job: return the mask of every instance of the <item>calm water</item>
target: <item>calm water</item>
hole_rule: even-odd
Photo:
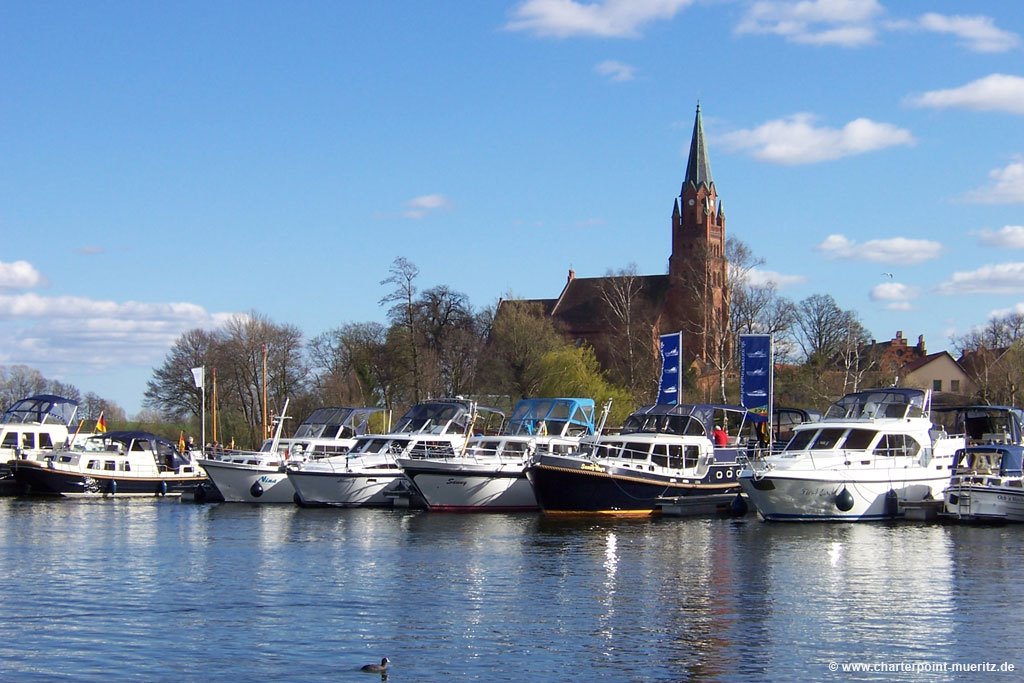
[[[768,525],[752,517],[739,521],[669,518],[657,520],[550,519],[537,515],[469,515],[371,510],[312,510],[290,506],[198,505],[169,501],[0,499],[0,571],[7,581],[0,603],[0,676],[5,680],[375,680],[356,669],[385,655],[393,661],[388,682],[414,681],[965,680],[956,673],[830,673],[829,662],[895,665],[1015,664],[1015,674],[974,674],[974,678],[1018,680],[1024,664],[1021,564],[1024,557],[1024,528],[923,525]]]

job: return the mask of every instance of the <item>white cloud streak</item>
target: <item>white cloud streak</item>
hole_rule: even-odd
[[[613,82],[624,82],[634,80],[636,69],[629,65],[613,60],[606,60],[595,66],[595,72]]]
[[[839,129],[815,126],[815,117],[808,113],[797,113],[785,118],[769,121],[753,129],[738,130],[721,136],[721,140],[729,149],[749,151],[755,158],[771,163],[787,165],[812,164],[865,153],[895,146],[913,145],[916,141],[911,133],[892,124],[880,123],[864,118],[855,119]]]
[[[586,36],[612,38],[630,38],[639,36],[642,27],[652,22],[671,19],[682,9],[692,4],[694,0],[603,0],[596,2],[580,2],[576,0],[526,0],[511,11],[512,18],[505,26],[507,30],[528,32],[543,37],[565,38],[577,36]]]
[[[774,0],[763,0],[752,4],[735,29],[738,34],[767,34],[780,36],[791,42],[819,46],[832,45],[851,48],[870,44],[875,41],[877,32],[875,21],[885,11],[876,0],[805,0],[798,2],[785,2]]]
[[[863,243],[858,243],[840,234],[832,234],[814,248],[828,258],[855,261],[864,261],[905,265],[913,265],[938,258],[942,251],[942,245],[936,241],[898,237],[894,238],[870,240]]]
[[[979,244],[999,248],[1019,249],[1024,248],[1024,226],[1007,225],[997,231],[985,229],[976,232]]]
[[[442,210],[447,209],[451,207],[451,203],[444,195],[438,194],[417,196],[405,203],[406,209],[402,214],[404,218],[415,219],[420,219],[432,213]]]
[[[869,293],[869,298],[873,301],[882,302],[888,310],[912,310],[912,300],[916,299],[920,294],[919,288],[901,283],[895,282],[886,282],[874,286]]]
[[[31,263],[23,260],[12,262],[0,262],[0,289],[23,289],[37,287],[43,283],[43,278]]]
[[[907,103],[913,106],[937,108],[957,108],[978,111],[997,111],[1015,114],[1024,114],[1024,77],[1002,74],[992,74],[957,88],[931,91],[907,98]]]
[[[987,265],[972,271],[964,271],[956,272],[948,279],[939,285],[937,291],[942,294],[1015,294],[1024,292],[1024,261],[999,264]]]
[[[991,18],[982,16],[943,15],[935,13],[927,13],[918,18],[917,23],[922,29],[938,33],[949,34],[959,38],[959,43],[968,50],[981,53],[998,53],[1005,52],[1018,48],[1021,44],[1021,39],[1017,34],[997,28]]]
[[[1005,167],[995,169],[989,172],[989,177],[992,181],[989,186],[977,189],[967,193],[963,198],[969,202],[987,204],[1007,204],[1024,203],[1024,158],[1017,158]]]

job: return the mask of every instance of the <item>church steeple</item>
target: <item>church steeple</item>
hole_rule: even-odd
[[[700,188],[702,184],[710,188],[713,184],[710,166],[705,144],[700,105],[698,101],[695,119],[685,178],[681,194],[685,193],[687,184],[692,185],[694,190]]]

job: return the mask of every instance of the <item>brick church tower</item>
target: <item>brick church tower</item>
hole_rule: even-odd
[[[669,290],[666,297],[666,310],[660,325],[662,334],[680,329],[683,333],[684,361],[687,368],[696,360],[704,364],[712,363],[730,350],[731,344],[728,334],[730,301],[726,252],[726,218],[712,176],[704,138],[700,106],[698,102],[686,171],[679,196],[675,200],[672,215],[672,250],[669,262]]]

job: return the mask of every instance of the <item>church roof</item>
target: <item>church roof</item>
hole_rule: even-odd
[[[608,305],[603,295],[616,280],[625,277],[633,277],[639,286],[637,303],[659,311],[669,288],[669,275],[665,275],[633,276],[613,276],[582,278],[572,278],[566,285],[562,293],[550,310],[550,315],[574,333],[596,333],[608,329]]]
[[[686,184],[690,183],[697,189],[703,184],[709,187],[713,184],[709,160],[705,144],[700,107],[698,102],[694,126],[683,189],[685,191]]]

